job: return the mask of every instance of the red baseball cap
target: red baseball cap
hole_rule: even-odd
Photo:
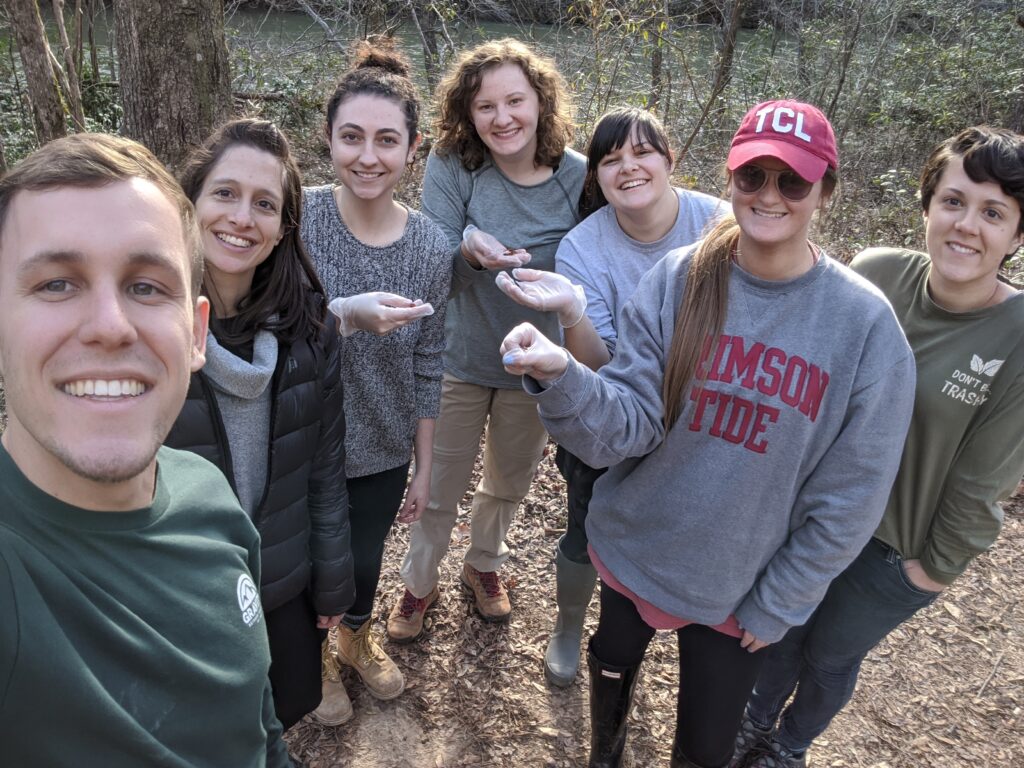
[[[827,168],[839,169],[834,132],[828,120],[820,110],[809,104],[792,100],[776,100],[761,103],[749,110],[732,140],[727,162],[728,170],[733,171],[745,164],[761,157],[773,157],[783,161],[808,182],[817,182],[823,177]]]

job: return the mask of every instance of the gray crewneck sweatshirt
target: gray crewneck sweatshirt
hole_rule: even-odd
[[[519,380],[504,371],[497,349],[507,332],[520,322],[530,322],[554,339],[559,332],[556,314],[538,312],[515,303],[497,287],[492,270],[473,270],[460,253],[463,228],[471,223],[512,249],[525,248],[532,256],[529,268],[554,271],[556,249],[564,235],[578,222],[578,202],[586,169],[585,157],[567,148],[552,176],[537,185],[523,186],[508,179],[488,157],[478,170],[469,172],[455,155],[440,157],[432,152],[428,159],[422,194],[423,212],[441,227],[452,249],[453,273],[446,325],[445,370],[460,380],[488,387],[518,389]]]
[[[731,614],[759,639],[772,642],[808,618],[832,580],[856,555],[878,525],[899,461],[914,398],[914,358],[889,305],[876,288],[824,254],[807,273],[787,282],[765,282],[732,265],[725,331],[716,345],[709,345],[699,369],[708,379],[689,387],[686,408],[667,434],[663,425],[662,381],[692,248],[672,251],[645,276],[620,315],[617,353],[598,375],[571,360],[566,373],[543,392],[531,378],[523,383],[538,399],[542,419],[553,437],[591,466],[612,468],[596,482],[586,526],[590,542],[607,568],[630,590],[669,614],[709,625],[720,624]]]
[[[271,407],[270,383],[277,363],[278,341],[270,331],[261,330],[255,335],[251,363],[235,355],[220,345],[211,331],[207,337],[206,362],[202,370],[212,384],[228,441],[236,491],[242,507],[252,519],[262,497],[267,477]]]

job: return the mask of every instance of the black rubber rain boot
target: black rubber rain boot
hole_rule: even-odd
[[[622,667],[605,664],[594,655],[592,648],[588,648],[588,665],[590,676],[591,751],[588,768],[619,768],[626,740],[627,721],[640,666]]]

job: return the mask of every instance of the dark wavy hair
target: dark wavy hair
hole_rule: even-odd
[[[420,98],[415,86],[409,76],[410,66],[408,59],[396,49],[389,38],[378,37],[371,41],[361,41],[357,44],[350,68],[340,79],[326,105],[325,135],[329,141],[338,108],[348,98],[363,94],[380,96],[395,101],[404,114],[410,144],[417,136],[420,113]]]
[[[273,122],[254,119],[236,119],[221,126],[189,156],[180,174],[181,184],[187,196],[195,203],[209,174],[227,150],[236,146],[247,146],[270,154],[280,161],[283,169],[282,192],[282,238],[266,259],[256,268],[250,291],[237,305],[240,331],[229,334],[219,320],[211,315],[211,327],[216,338],[230,344],[242,344],[252,339],[258,330],[270,330],[279,340],[289,343],[314,335],[323,327],[326,311],[325,292],[300,237],[302,191],[300,171],[291,153],[287,138]],[[216,287],[208,274],[204,280],[204,293],[216,293]]]
[[[655,115],[641,108],[621,106],[611,109],[601,117],[595,127],[587,148],[587,171],[579,203],[580,218],[584,218],[606,205],[607,201],[598,182],[598,170],[601,160],[612,152],[620,149],[632,136],[635,128],[638,139],[672,162],[673,155],[665,128]]]
[[[1024,136],[1009,130],[982,125],[969,128],[937,145],[924,164],[920,178],[920,197],[923,211],[927,211],[943,174],[951,159],[958,156],[962,159],[964,171],[970,179],[976,183],[992,182],[1000,186],[1003,192],[1017,201],[1022,214],[1018,222],[1018,232],[1024,233]]]
[[[574,131],[569,97],[565,82],[552,59],[537,53],[524,43],[510,37],[484,43],[462,54],[438,86],[436,97],[438,112],[435,147],[438,154],[444,156],[454,153],[466,169],[472,171],[480,168],[489,152],[474,128],[471,112],[471,102],[478,92],[484,75],[490,69],[511,62],[520,67],[539,99],[540,111],[537,128],[537,144],[535,164],[556,168],[566,148],[572,140]]]

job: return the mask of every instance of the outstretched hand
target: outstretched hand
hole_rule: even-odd
[[[542,382],[550,382],[560,377],[567,370],[569,354],[566,350],[550,341],[531,324],[524,323],[517,326],[506,336],[501,345],[500,350],[504,367],[507,372],[514,375],[528,375]]]
[[[560,325],[564,328],[574,327],[582,319],[587,305],[586,297],[582,286],[573,284],[569,279],[557,273],[525,268],[515,268],[510,274],[501,271],[496,277],[496,285],[508,296],[521,305],[540,311],[557,313]]]
[[[385,292],[371,292],[343,298],[336,298],[330,302],[328,308],[336,317],[338,330],[341,335],[347,337],[359,330],[365,331],[379,335],[383,335],[423,317],[432,315],[434,311],[432,305],[419,299],[411,300],[396,294]]]
[[[467,261],[471,266],[480,267],[491,270],[512,268],[522,266],[530,261],[531,255],[523,249],[508,249],[493,236],[479,229],[473,225],[469,225],[464,229],[462,245],[462,252]]]

